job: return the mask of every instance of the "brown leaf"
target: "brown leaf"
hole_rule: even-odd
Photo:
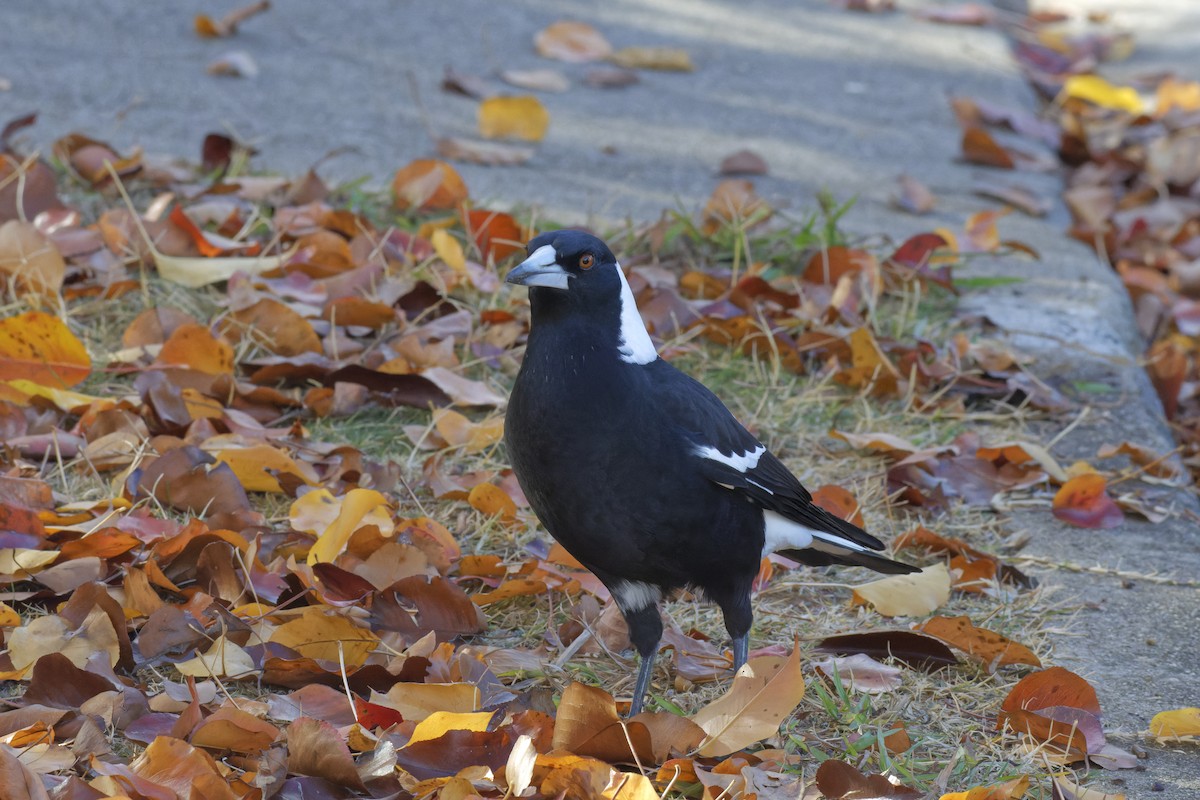
[[[593,757],[612,763],[651,763],[655,761],[650,733],[642,723],[631,720],[625,723],[619,716],[612,696],[603,690],[573,681],[563,693],[557,712],[553,743],[554,749],[568,751],[580,756]]]
[[[735,152],[727,156],[722,160],[718,170],[719,176],[767,175],[769,170],[767,163],[761,156],[750,150],[744,149]]]
[[[321,341],[310,323],[289,306],[270,298],[263,298],[252,306],[232,311],[220,329],[222,337],[236,343],[245,338],[250,338],[270,352],[287,357],[307,352],[322,353]]]
[[[138,314],[122,334],[122,345],[127,348],[144,347],[148,345],[163,344],[175,330],[186,324],[198,325],[197,320],[188,313],[170,306],[158,306],[144,310]]]
[[[1037,195],[1031,190],[1020,185],[977,179],[972,186],[972,190],[975,194],[995,199],[1004,202],[1030,216],[1039,217],[1045,216],[1052,207],[1052,202],[1048,199]]]
[[[725,179],[718,184],[709,198],[702,212],[703,220],[702,228],[705,233],[711,234],[725,225],[733,223],[756,223],[764,221],[772,214],[768,204],[757,195],[750,180],[742,179]]]
[[[958,664],[958,660],[947,647],[935,638],[905,630],[891,630],[837,635],[824,638],[814,647],[814,652],[838,655],[863,654],[879,659],[891,657],[913,668],[928,671],[934,671]]]
[[[286,733],[288,748],[288,773],[324,778],[334,784],[361,791],[365,789],[345,740],[331,724],[313,719],[302,717],[289,724]]]
[[[822,795],[829,800],[855,800],[859,798],[871,798],[875,800],[918,800],[923,797],[924,793],[891,781],[882,774],[866,775],[851,765],[831,758],[822,762],[816,771],[815,782]]]
[[[842,519],[847,520],[860,527],[865,525],[860,503],[848,490],[836,485],[823,485],[812,491],[812,503]]]
[[[582,63],[599,60],[608,57],[612,52],[612,47],[602,34],[592,26],[585,23],[565,20],[553,23],[535,35],[534,44],[538,54],[544,57],[572,63]]]
[[[606,89],[623,88],[637,83],[641,80],[633,70],[616,67],[607,67],[601,66],[589,69],[585,74],[584,83],[593,88]]]
[[[968,127],[963,131],[962,149],[965,160],[972,163],[1004,169],[1015,169],[1015,161],[1013,157],[1005,148],[998,144],[988,132],[978,127]]]
[[[176,797],[203,797],[207,800],[237,800],[237,796],[226,782],[214,759],[203,751],[175,738],[159,735],[129,766],[130,773],[154,785],[166,788],[175,793]]]
[[[990,25],[995,19],[995,10],[989,6],[975,2],[961,2],[953,5],[922,8],[914,12],[916,16],[927,21],[945,24],[976,26]]]
[[[11,220],[0,225],[0,280],[5,284],[11,283],[17,295],[53,295],[62,288],[65,263],[61,254],[51,241],[33,223]]]
[[[765,656],[752,659],[738,671],[728,692],[699,710],[691,718],[706,732],[707,738],[698,751],[705,756],[726,755],[775,734],[781,722],[789,716],[804,695],[805,687],[801,673],[798,645],[788,658]]]
[[[158,362],[164,364],[186,366],[206,374],[232,374],[234,367],[234,353],[229,344],[214,336],[206,327],[196,324],[183,324],[176,328],[164,344],[159,353]]]
[[[950,617],[936,616],[918,625],[920,630],[946,642],[984,665],[988,672],[994,672],[1000,667],[1015,664],[1021,664],[1041,667],[1040,659],[1027,647],[990,630],[976,627],[967,616]]]
[[[0,750],[0,795],[8,800],[50,800],[40,777],[26,766],[22,762],[11,748],[3,746]]]

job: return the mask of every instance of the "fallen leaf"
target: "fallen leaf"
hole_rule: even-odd
[[[925,185],[915,178],[902,173],[897,180],[898,185],[897,191],[892,197],[892,204],[906,212],[918,215],[928,214],[936,206],[936,199],[932,192]]]
[[[642,47],[624,47],[608,57],[610,61],[620,67],[628,69],[644,69],[666,71],[694,71],[694,66],[687,51],[679,48],[665,47]]]
[[[208,64],[206,68],[207,73],[214,76],[226,77],[255,78],[258,74],[258,64],[248,51],[234,50],[225,53]]]
[[[1065,776],[1054,776],[1052,786],[1052,800],[1126,800],[1126,795],[1122,793],[1106,793],[1098,790],[1086,788],[1076,783]]]
[[[485,139],[510,138],[526,141],[542,141],[548,128],[550,119],[549,114],[539,100],[531,95],[516,96],[490,97],[480,102],[477,114],[479,132]]]
[[[399,169],[393,177],[392,186],[395,207],[406,212],[422,212],[456,210],[468,196],[468,190],[460,174],[450,164],[432,159],[418,159]]]
[[[498,74],[501,80],[512,85],[529,91],[564,92],[570,88],[570,82],[566,75],[556,69],[535,69],[533,70],[501,70]]]
[[[1107,493],[1105,478],[1097,473],[1087,473],[1071,479],[1060,488],[1054,497],[1052,511],[1055,517],[1077,527],[1092,528],[1112,528],[1120,525],[1124,519],[1124,515],[1120,508]]]
[[[443,137],[436,140],[438,154],[444,158],[487,166],[513,166],[527,163],[533,156],[535,151],[531,147],[495,142],[484,142],[455,137]]]
[[[235,34],[239,25],[252,17],[264,12],[270,8],[270,0],[258,0],[254,3],[232,10],[217,21],[206,14],[198,14],[194,19],[194,27],[197,35],[203,38],[215,38],[231,36]]]
[[[846,657],[834,657],[814,662],[813,665],[831,679],[836,675],[836,680],[843,686],[852,691],[858,691],[868,694],[883,694],[897,689],[902,683],[902,669],[885,665],[864,654],[860,653]]]
[[[777,733],[779,726],[793,711],[804,695],[805,685],[800,669],[799,649],[796,645],[788,658],[765,656],[752,659],[739,670],[730,688],[725,694],[698,710],[691,718],[708,735],[697,751],[704,756],[720,756],[729,754]]]
[[[974,787],[966,791],[942,794],[940,800],[1017,800],[1025,796],[1030,784],[1030,778],[1026,775],[1004,782],[1005,783]]]
[[[936,564],[914,574],[892,576],[856,586],[853,592],[852,605],[871,604],[882,616],[924,616],[948,602],[951,585],[950,575],[946,564]]]
[[[892,658],[913,668],[930,672],[958,664],[958,660],[942,642],[932,636],[905,630],[885,630],[837,635],[824,638],[814,647],[814,652],[838,655],[863,654],[879,659]]]
[[[756,176],[768,174],[769,169],[765,160],[758,154],[750,150],[743,149],[735,152],[722,159],[718,171],[719,176],[736,176],[747,175]]]
[[[1015,169],[1015,161],[1013,157],[1005,148],[998,144],[988,132],[978,127],[969,127],[964,130],[961,146],[965,160],[972,163],[1004,169]]]
[[[39,230],[33,223],[10,219],[0,227],[0,278],[5,285],[10,283],[17,295],[53,295],[61,289],[66,266],[63,257],[50,239]]]
[[[822,762],[816,771],[815,782],[818,789],[827,800],[888,800],[917,800],[925,796],[923,792],[904,786],[881,774],[866,775],[850,764],[831,758]]]
[[[45,386],[56,388],[70,388],[84,381],[91,373],[91,360],[83,344],[58,317],[38,311],[32,311],[0,320],[0,380],[26,379]]]
[[[1142,112],[1143,104],[1137,90],[1131,87],[1116,86],[1096,74],[1070,75],[1065,81],[1062,88],[1062,96],[1082,100],[1106,108],[1123,111],[1136,115]]]
[[[1160,739],[1182,740],[1200,736],[1200,708],[1193,707],[1161,712],[1154,715],[1149,726],[1150,734]]]
[[[235,679],[247,677],[258,672],[258,667],[247,651],[222,635],[213,641],[208,650],[192,659],[175,664],[175,669],[183,675],[200,678],[226,678]]]
[[[536,51],[543,57],[574,63],[582,63],[599,60],[608,57],[612,52],[612,47],[602,34],[595,28],[585,23],[573,21],[558,21],[548,26],[536,34],[534,41]]]
[[[941,640],[962,651],[984,665],[988,672],[995,672],[999,667],[1018,664],[1042,667],[1040,660],[1028,647],[989,630],[976,627],[967,616],[950,617],[938,616],[921,623],[918,629]]]

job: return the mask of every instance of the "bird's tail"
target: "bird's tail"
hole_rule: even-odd
[[[874,571],[886,574],[908,574],[919,572],[919,568],[899,562],[870,551],[884,550],[883,543],[854,524],[830,513],[821,507],[807,503],[802,509],[791,509],[796,516],[801,518],[812,537],[812,543],[805,549],[785,549],[777,552],[801,563],[813,566],[836,564],[865,567]]]

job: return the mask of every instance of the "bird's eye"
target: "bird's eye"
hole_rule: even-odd
[[[580,268],[586,270],[591,268],[595,262],[594,256],[589,253],[580,257],[579,262]]]

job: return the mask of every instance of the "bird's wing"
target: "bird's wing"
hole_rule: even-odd
[[[829,513],[812,502],[812,496],[784,464],[737,421],[725,405],[705,386],[661,360],[652,365],[657,373],[652,379],[656,400],[682,432],[691,445],[696,467],[705,478],[742,495],[764,508],[813,531],[833,534],[863,548],[882,551],[883,543],[856,526]]]

